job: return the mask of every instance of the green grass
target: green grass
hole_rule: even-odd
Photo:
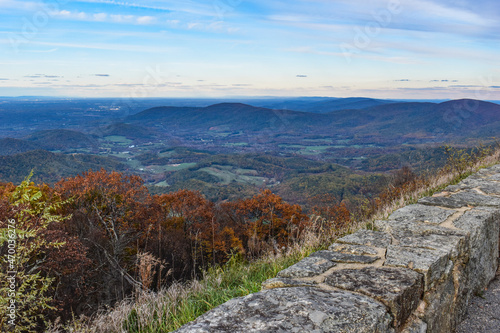
[[[154,173],[161,173],[165,172],[178,171],[194,167],[198,164],[195,163],[179,163],[181,164],[165,165],[152,165],[143,167],[146,171]]]
[[[171,157],[175,155],[175,151],[171,150],[173,151],[160,152],[158,155],[159,158]]]
[[[223,145],[230,147],[237,147],[246,146],[250,145],[246,142],[236,142],[234,143],[227,143]]]
[[[250,262],[234,257],[228,263],[221,267],[210,268],[206,271],[202,280],[198,282],[196,288],[191,287],[182,297],[167,300],[162,308],[151,309],[157,313],[150,321],[144,322],[137,305],[132,308],[123,324],[123,328],[126,332],[137,333],[170,332],[195,319],[209,310],[234,298],[248,295],[260,291],[262,282],[270,278],[274,278],[278,272],[297,262],[314,251],[323,248],[317,248],[295,253],[289,256],[283,256],[275,258],[262,259]]]
[[[193,167],[194,167],[198,164],[194,163],[181,163],[177,165],[167,165],[159,167],[159,169],[165,172],[173,171],[177,171],[187,169]]]
[[[266,178],[257,176],[257,170],[237,168],[232,166],[218,165],[213,165],[213,166],[200,169],[200,170],[208,173],[219,178],[222,185],[227,185],[232,182],[236,182],[246,184],[256,185],[258,186],[263,184]]]
[[[109,312],[103,312],[91,318],[84,318],[73,322],[64,328],[68,331],[87,333],[98,331],[104,333],[119,332],[138,333],[171,332],[190,322],[215,307],[237,297],[241,297],[260,291],[262,282],[275,277],[278,272],[294,264],[315,251],[322,250],[327,247],[316,245],[296,249],[287,255],[270,256],[249,262],[238,256],[232,257],[226,265],[209,268],[204,274],[202,279],[182,284],[175,284],[157,293],[145,293],[137,295],[134,299],[126,300]],[[56,326],[47,331],[51,333],[60,332],[61,326]]]
[[[111,142],[121,145],[128,145],[132,143],[133,141],[126,138],[127,137],[121,136],[105,136],[107,137],[103,137],[108,141],[112,141]]]
[[[296,149],[298,154],[305,155],[316,155],[324,153],[327,149],[332,148],[332,146],[328,145],[325,146],[321,145],[312,146],[302,145],[294,145],[282,144],[278,147],[283,148]]]
[[[137,169],[138,169],[144,166],[142,166],[141,162],[135,159],[127,159],[127,160],[126,164],[132,168]]]
[[[333,141],[333,139],[305,139],[302,141],[306,142],[319,143],[332,143]]]

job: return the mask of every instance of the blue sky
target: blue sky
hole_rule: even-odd
[[[339,97],[362,96],[382,98],[443,99],[461,98],[500,99],[500,2],[496,0],[317,0],[175,0],[169,1],[151,0],[135,1],[93,0],[77,1],[55,0],[34,1],[14,0],[0,0],[0,96],[39,95],[97,97],[217,97],[240,96],[326,96]]]

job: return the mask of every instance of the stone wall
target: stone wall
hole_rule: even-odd
[[[465,314],[470,297],[483,290],[494,276],[498,265],[500,206],[500,164],[474,174],[457,185],[449,186],[442,192],[395,211],[388,219],[375,222],[376,231],[362,230],[339,239],[326,250],[316,252],[294,265],[278,273],[277,277],[264,282],[260,292],[231,300],[182,327],[176,332],[354,332],[402,332],[406,333],[435,332],[452,332]]]

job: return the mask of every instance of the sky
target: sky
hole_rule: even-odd
[[[0,96],[122,97],[127,98],[168,97],[306,96],[438,99],[472,98],[500,101],[500,0],[194,0],[146,0],[138,1],[90,0],[78,1],[56,0],[33,1],[15,0],[0,0]]]

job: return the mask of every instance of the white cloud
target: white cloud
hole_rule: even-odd
[[[201,24],[197,22],[191,22],[190,24],[189,22],[187,26],[189,30],[199,27]]]
[[[422,0],[418,1],[412,1],[406,0],[402,5],[405,11],[412,13],[418,12],[416,13],[426,14],[428,18],[433,19],[439,18],[444,19],[450,22],[459,22],[477,25],[483,25],[491,23],[483,17],[469,10],[456,7],[446,6],[435,1]]]
[[[151,16],[142,16],[137,18],[137,23],[140,24],[151,24],[155,22],[156,20],[156,18]]]
[[[205,2],[189,0],[171,0],[167,1],[161,0],[152,0],[141,2],[130,2],[110,0],[81,0],[81,2],[94,3],[109,4],[124,7],[132,8],[151,9],[159,11],[176,12],[180,12],[193,15],[214,17],[218,15],[216,8],[215,10],[216,1],[205,1]]]
[[[108,17],[108,14],[104,13],[96,13],[98,14],[94,14],[93,17],[95,21],[106,21]]]
[[[83,12],[62,10],[50,12],[52,16],[70,20],[92,21],[99,22],[127,23],[131,24],[135,24],[148,25],[153,24],[158,20],[152,16],[143,16],[129,15],[101,13],[90,14]]]

